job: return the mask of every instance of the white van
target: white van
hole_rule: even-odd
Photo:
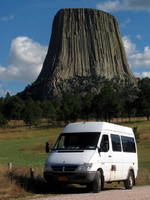
[[[44,176],[47,181],[52,183],[56,182],[71,183],[85,184],[94,192],[98,192],[104,187],[104,183],[109,183],[115,181],[119,182],[123,181],[126,189],[131,189],[135,183],[135,179],[137,176],[138,166],[137,149],[134,134],[131,128],[126,127],[117,125],[111,123],[103,122],[82,122],[78,123],[72,123],[66,126],[61,133],[56,142],[54,146],[51,150],[45,164],[44,172]],[[49,152],[48,143],[47,142],[46,151]]]

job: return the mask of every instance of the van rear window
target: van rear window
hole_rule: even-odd
[[[132,152],[132,153],[136,152],[135,144],[134,140],[135,139],[131,137],[121,136],[122,144],[123,148],[123,152]]]
[[[121,151],[121,147],[120,136],[118,135],[111,134],[112,148],[113,152],[114,151],[120,152]]]

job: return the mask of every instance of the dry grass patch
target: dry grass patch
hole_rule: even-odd
[[[10,178],[8,174],[8,172],[6,168],[4,167],[0,167],[0,199],[4,199],[3,200],[11,198],[14,199],[12,198],[16,199],[17,198],[26,196],[26,194],[25,190],[18,185],[12,180]]]
[[[39,128],[35,129],[24,127],[20,127],[18,128],[11,129],[11,128],[4,129],[0,128],[0,139],[28,139],[36,137],[50,136],[55,138],[61,130],[61,128],[49,128],[41,129]]]
[[[42,172],[40,170],[36,169],[33,170],[33,173],[31,177],[31,169],[26,167],[14,167],[13,166],[12,171],[8,171],[7,167],[0,166],[0,200],[17,199],[19,198],[30,197],[36,194],[48,194],[50,193],[50,189],[48,184],[45,181],[42,176]]]
[[[38,152],[36,151],[40,152],[44,151],[45,147],[43,144],[39,144],[41,145],[31,146],[24,146],[19,150],[26,151],[35,151]]]
[[[150,134],[142,134],[144,135],[140,135],[140,140],[150,140]]]
[[[138,185],[150,185],[150,173],[149,169],[143,169],[139,170],[138,176],[136,182]]]

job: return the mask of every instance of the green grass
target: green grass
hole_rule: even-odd
[[[148,140],[142,140],[138,145],[138,149],[139,165],[139,171],[138,176],[137,183],[141,185],[150,184],[150,139]]]
[[[23,132],[18,133],[17,131],[12,133],[2,133],[0,136],[0,161],[1,165],[5,165],[10,162],[14,164],[12,165],[19,166],[42,168],[47,155],[45,152],[45,142],[49,140],[53,143],[54,143],[55,139],[59,133],[61,129],[57,128],[58,129],[54,129],[34,130],[27,130]]]

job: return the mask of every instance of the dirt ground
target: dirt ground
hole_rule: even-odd
[[[40,198],[32,199],[33,200],[150,200],[150,186],[137,186],[139,187],[135,187],[131,190],[126,190],[122,188],[116,189],[106,189],[103,191],[99,193],[89,193],[71,194],[62,194],[54,196],[52,196],[44,198]]]

